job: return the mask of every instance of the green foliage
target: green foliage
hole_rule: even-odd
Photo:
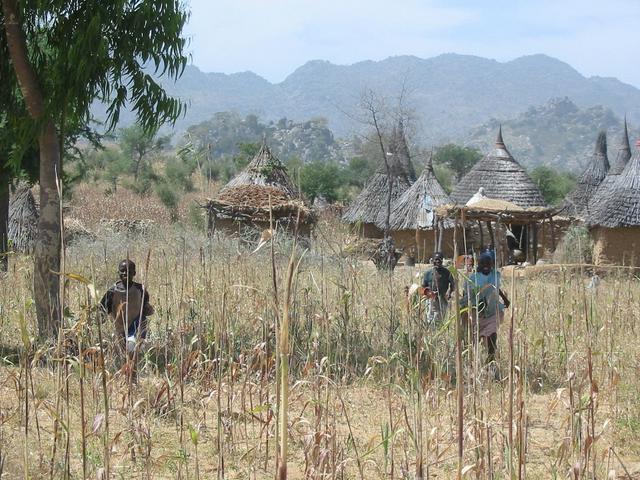
[[[530,176],[540,189],[546,202],[552,205],[558,205],[575,186],[576,182],[575,176],[569,172],[559,171],[547,166],[539,166],[530,171]]]
[[[477,149],[453,144],[447,144],[437,148],[434,153],[433,159],[434,165],[445,165],[454,173],[456,182],[460,180],[483,156]]]
[[[435,164],[434,167],[434,172],[437,179],[446,192],[449,193],[452,191],[454,183],[455,176],[455,172],[451,168],[444,164]]]
[[[304,165],[300,171],[300,181],[302,190],[308,198],[312,201],[319,196],[324,197],[327,201],[332,202],[337,200],[339,196],[339,189],[345,182],[344,170],[336,163],[332,162],[315,161]]]
[[[571,225],[561,240],[554,254],[554,262],[559,263],[591,263],[592,259],[592,252],[593,244],[588,230],[585,226],[577,225]]]
[[[204,231],[206,225],[205,210],[201,207],[195,203],[191,203],[188,208],[188,213],[189,223],[195,228],[200,231]]]
[[[156,186],[155,191],[163,205],[170,211],[171,217],[174,222],[177,218],[177,208],[179,204],[180,198],[173,186],[165,182],[161,182]]]

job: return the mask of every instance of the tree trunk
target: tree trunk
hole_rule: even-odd
[[[39,178],[40,192],[40,214],[38,224],[38,234],[34,251],[34,295],[40,338],[55,338],[62,318],[59,309],[59,278],[56,272],[60,271],[61,240],[59,202],[59,192],[56,184],[59,174],[59,162],[60,156],[58,139],[55,127],[52,121],[48,121],[39,139],[40,155],[40,174]]]
[[[45,104],[41,85],[29,59],[25,35],[21,25],[15,0],[2,0],[8,49],[16,76],[23,96],[28,113],[33,120],[39,122],[41,130],[38,139],[40,151],[40,215],[38,225],[38,233],[34,253],[34,295],[40,339],[50,338],[56,334],[61,320],[59,308],[59,279],[56,273],[59,269],[61,241],[60,232],[59,197],[56,182],[60,173],[60,159],[59,140],[53,120],[45,118]]]
[[[10,184],[8,175],[2,174],[0,177],[0,271],[5,273],[8,269],[8,226],[9,206]]]

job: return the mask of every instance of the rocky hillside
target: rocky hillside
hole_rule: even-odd
[[[600,106],[585,108],[580,108],[568,98],[555,98],[540,107],[531,107],[521,114],[511,119],[491,119],[473,130],[464,143],[478,148],[483,152],[492,147],[498,126],[502,124],[504,140],[512,154],[524,165],[528,167],[544,164],[567,170],[577,174],[581,172],[593,151],[597,135],[600,130],[607,130],[609,158],[614,160],[621,139],[623,122],[611,109]],[[629,134],[632,141],[640,133],[637,129],[630,128]]]
[[[580,109],[602,105],[621,117],[626,112],[633,123],[640,124],[640,90],[611,78],[585,77],[567,64],[545,55],[526,56],[505,63],[473,56],[448,54],[428,59],[406,56],[399,56],[376,62],[366,61],[350,65],[337,65],[324,61],[311,61],[300,67],[279,84],[273,84],[251,72],[233,74],[205,73],[192,66],[187,68],[182,78],[174,85],[166,84],[167,90],[189,104],[189,111],[177,124],[177,130],[185,130],[188,126],[208,120],[217,112],[233,111],[243,115],[254,114],[268,121],[286,117],[297,123],[316,117],[326,118],[330,129],[339,137],[348,137],[362,126],[351,118],[358,110],[358,103],[364,88],[370,88],[390,98],[397,96],[403,83],[406,83],[408,105],[415,110],[421,143],[429,145],[462,138],[475,127],[493,118],[514,118],[532,106],[541,105],[553,98],[568,96]],[[122,120],[132,122],[129,115]]]
[[[240,144],[253,143],[260,143],[264,135],[272,149],[283,161],[296,157],[305,162],[310,162],[315,160],[334,161],[344,161],[342,145],[335,140],[324,119],[315,119],[302,122],[296,122],[283,118],[275,122],[262,123],[255,115],[248,115],[244,118],[236,113],[222,112],[214,115],[212,119],[189,127],[187,131],[193,142],[200,146],[210,145],[213,157],[232,156],[238,153]]]

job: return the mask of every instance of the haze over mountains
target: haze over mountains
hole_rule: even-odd
[[[336,137],[348,136],[362,127],[349,116],[358,113],[358,103],[363,91],[369,88],[389,98],[397,97],[405,80],[408,92],[407,102],[417,113],[419,134],[425,144],[439,143],[445,140],[458,140],[478,125],[492,118],[512,118],[534,106],[540,105],[555,97],[568,97],[580,107],[607,106],[620,117],[626,113],[632,123],[640,123],[640,90],[612,78],[592,77],[586,78],[566,63],[544,55],[525,56],[505,63],[473,56],[447,54],[428,59],[406,56],[392,57],[378,62],[365,61],[350,65],[337,65],[324,61],[310,61],[293,72],[281,83],[273,84],[251,72],[231,74],[205,73],[190,65],[176,85],[164,84],[168,91],[190,103],[187,115],[176,125],[179,130],[208,119],[218,111],[235,111],[241,114],[255,114],[264,120],[277,120],[284,117],[299,122],[315,117],[325,117]]]
[[[626,114],[631,124],[640,124],[640,90],[613,78],[585,77],[569,65],[546,55],[524,56],[505,63],[475,56],[447,54],[427,59],[410,56],[391,57],[381,61],[365,61],[350,65],[336,65],[326,61],[310,61],[298,68],[282,82],[274,84],[251,72],[231,74],[205,73],[190,65],[176,84],[164,83],[168,92],[183,99],[189,105],[186,116],[177,122],[176,131],[184,131],[190,126],[210,119],[218,112],[231,111],[241,115],[254,114],[262,121],[277,121],[283,118],[299,123],[323,116],[328,122],[328,127],[337,138],[349,138],[364,127],[352,118],[360,112],[358,105],[363,91],[370,89],[390,99],[397,98],[404,82],[407,90],[406,103],[415,113],[416,120],[414,141],[424,147],[450,142],[483,146],[494,135],[488,131],[500,122],[515,122],[519,139],[514,144],[515,153],[524,152],[526,164],[554,163],[563,155],[573,155],[572,166],[578,166],[583,152],[590,151],[599,128],[619,130],[622,116]],[[573,106],[552,105],[565,97]],[[551,149],[538,144],[548,140],[554,134]],[[132,123],[133,118],[124,115],[122,124]],[[568,142],[559,137],[559,131],[570,137]],[[507,124],[505,140],[509,143],[510,130]],[[609,145],[615,145],[617,140],[613,135]]]

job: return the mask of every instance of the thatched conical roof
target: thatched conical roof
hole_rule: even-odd
[[[315,216],[291,181],[285,166],[273,155],[264,140],[261,147],[247,167],[223,187],[215,198],[208,200],[207,205],[209,212],[217,217],[245,221],[269,221],[272,215],[275,220],[282,221],[295,222],[299,215],[301,223],[311,223],[315,222]]]
[[[391,230],[398,230],[432,229],[436,226],[437,218],[435,211],[436,207],[450,203],[449,197],[437,179],[434,172],[431,157],[428,162],[423,172],[413,185],[409,188],[393,203],[391,208],[390,225]],[[384,228],[384,216],[385,212],[381,212],[378,218],[377,227]]]
[[[506,148],[502,136],[501,126],[497,136],[495,149],[478,162],[461,180],[454,188],[450,196],[457,205],[465,205],[470,198],[482,187],[487,197],[498,200],[504,200],[525,208],[540,207],[547,207],[546,203],[539,188],[528,175],[526,171],[513,157]]]
[[[404,127],[402,119],[400,119],[397,127],[393,129],[389,145],[389,152],[396,158],[398,166],[402,169],[404,174],[414,183],[416,179],[416,173],[412,163],[404,131]]]
[[[14,251],[26,253],[32,252],[37,236],[39,215],[34,197],[29,186],[25,184],[22,184],[17,187],[15,192],[10,199],[8,225],[8,238]]]
[[[623,133],[620,145],[618,149],[615,161],[611,165],[609,170],[608,175],[620,175],[628,163],[632,155],[629,139],[628,132],[628,128],[626,116],[625,115]]]
[[[601,131],[598,135],[594,151],[585,169],[578,179],[576,186],[572,192],[567,195],[564,204],[564,210],[570,215],[581,217],[588,215],[590,201],[609,172],[610,166],[607,154],[607,149],[606,132]]]
[[[613,185],[608,190],[598,191],[597,201],[592,202],[592,208],[587,219],[588,225],[611,228],[636,227],[640,226],[640,141],[637,141],[634,153],[621,174],[617,176]]]
[[[410,173],[413,169],[405,142],[403,148],[401,143],[391,141],[390,145],[399,150],[389,152],[386,158],[391,178],[391,185],[389,182],[385,162],[381,161],[377,170],[364,186],[362,190],[345,211],[342,218],[346,223],[355,223],[359,222],[373,224],[377,224],[379,215],[386,215],[387,198],[389,190],[391,190],[391,203],[397,200],[411,185],[416,177]],[[391,137],[398,139],[397,130]],[[402,151],[406,148],[406,154]]]
[[[272,186],[280,189],[292,197],[299,197],[298,191],[295,187],[288,174],[285,166],[272,153],[266,143],[264,138],[260,149],[248,165],[235,177],[224,186],[221,193],[230,188],[242,185],[249,185]]]
[[[591,210],[593,202],[597,200],[604,191],[612,187],[618,177],[623,171],[632,155],[629,141],[626,117],[625,117],[623,134],[619,148],[614,162],[612,163],[607,175],[600,184],[596,193],[591,197],[588,209]]]

